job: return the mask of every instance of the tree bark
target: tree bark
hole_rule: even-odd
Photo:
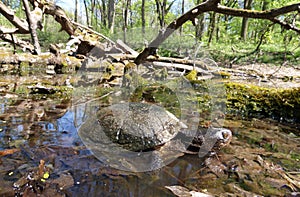
[[[90,22],[89,17],[88,6],[86,0],[82,1],[84,2],[85,11],[86,15],[86,23],[88,27],[90,25],[89,20]],[[77,1],[78,0],[76,0],[76,1]]]
[[[181,15],[183,15],[185,11],[184,6],[185,8],[185,0],[182,0],[181,7]],[[183,28],[181,25],[179,32],[180,30],[180,35],[182,35]]]
[[[144,38],[145,30],[146,23],[145,18],[145,0],[142,0],[141,10],[141,14],[142,26],[142,32]]]
[[[36,33],[37,25],[38,21],[34,19],[33,15],[31,15],[29,4],[27,0],[23,0],[23,2],[25,9],[26,14],[31,36],[34,47],[34,54],[35,54],[39,55],[41,52],[40,45],[38,40],[37,31]],[[38,14],[42,14],[42,11],[40,10],[41,13]],[[36,9],[39,9],[37,6]]]
[[[15,12],[7,7],[7,6],[0,1],[0,13],[17,28],[16,34],[17,33],[24,34],[28,34],[29,32],[29,28],[28,23],[27,23],[23,21],[19,18],[16,15],[15,17]]]
[[[106,8],[106,4],[105,0],[100,1],[102,2],[101,11],[101,21],[104,26],[107,27],[107,19]]]
[[[90,18],[89,22],[90,20],[89,25],[91,26],[95,25],[94,22],[94,17],[96,20],[96,26],[97,24],[97,20],[98,16],[97,18],[97,13],[95,9],[96,7],[96,0],[91,0],[91,4],[90,17],[88,18]]]
[[[205,26],[204,15],[200,15],[197,17],[198,21],[195,27],[195,34],[197,39],[202,40],[202,37],[204,33]],[[199,5],[201,3],[205,2],[205,0],[197,0],[197,5]]]
[[[115,14],[115,0],[109,0],[108,9],[108,27],[110,31],[110,33],[113,33],[114,31]]]
[[[209,37],[208,41],[208,45],[210,45],[212,41],[214,33],[215,33],[216,19],[216,14],[215,12],[211,12],[210,15],[210,23],[208,29],[208,37]]]
[[[75,0],[75,4],[74,17],[74,21],[77,22],[78,22],[78,0]],[[85,0],[84,0],[84,2],[85,4]]]
[[[28,0],[32,3],[31,4],[37,3],[39,8],[42,10],[44,10],[44,13],[47,14],[52,15],[57,22],[61,24],[62,30],[66,31],[70,36],[73,35],[74,35],[75,29],[74,24],[73,26],[72,22],[65,13],[63,9],[53,3],[49,2],[47,4],[43,4],[42,2],[34,0]]]
[[[245,41],[247,39],[248,27],[248,19],[247,17],[243,17],[242,21],[241,34],[241,39]],[[244,0],[244,9],[250,10],[251,8],[252,0]]]
[[[124,13],[124,17],[123,32],[123,39],[126,44],[126,38],[128,23],[128,17],[129,9],[131,2],[131,0],[126,0],[125,4]]]

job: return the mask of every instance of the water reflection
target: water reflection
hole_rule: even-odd
[[[17,107],[2,100],[0,111],[0,150],[17,148],[21,151],[0,157],[0,184],[9,191],[14,191],[12,185],[23,176],[32,171],[42,158],[51,168],[50,180],[56,180],[66,173],[70,173],[70,179],[74,179],[74,184],[67,187],[60,191],[55,191],[71,196],[109,196],[174,196],[163,186],[180,185],[192,190],[199,191],[204,190],[216,195],[224,194],[229,191],[236,192],[233,188],[247,184],[251,186],[246,190],[252,194],[279,194],[274,191],[265,192],[265,185],[259,185],[259,180],[265,179],[265,176],[272,177],[272,180],[280,180],[283,185],[288,184],[284,179],[274,172],[265,169],[267,163],[284,166],[284,170],[300,172],[299,160],[300,156],[299,143],[299,129],[290,125],[283,125],[271,120],[225,120],[225,126],[230,128],[234,134],[234,138],[230,146],[224,149],[218,156],[220,162],[231,169],[241,169],[245,171],[234,171],[220,176],[213,173],[212,169],[204,165],[203,161],[194,155],[186,155],[176,160],[166,167],[155,171],[143,173],[122,172],[105,165],[96,159],[84,145],[78,135],[77,130],[93,111],[99,109],[93,104],[84,104],[63,108],[54,102],[34,104],[26,101],[30,107],[17,111]],[[35,105],[46,112],[40,117],[35,114]],[[253,161],[260,157],[264,164],[259,165]],[[285,194],[292,190],[288,188],[281,190],[281,194]],[[258,171],[263,171],[268,174],[260,173],[254,174]],[[61,109],[54,113],[52,109]],[[11,171],[15,175],[8,176]],[[250,177],[251,181],[242,177]],[[275,186],[266,185],[272,187],[278,191]],[[232,188],[228,188],[230,184],[232,184]],[[25,101],[20,101],[19,104]]]

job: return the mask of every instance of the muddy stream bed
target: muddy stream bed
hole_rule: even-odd
[[[75,104],[69,94],[74,90],[67,85],[70,79],[69,75],[49,75],[37,77],[27,73],[25,76],[5,74],[1,76],[0,119],[0,196],[34,196],[38,194],[42,196],[172,196],[176,194],[180,196],[188,196],[204,194],[215,196],[299,196],[300,178],[300,125],[298,121],[288,122],[272,119],[265,117],[251,118],[236,114],[226,113],[223,126],[231,130],[233,135],[231,143],[211,159],[200,158],[196,155],[185,155],[177,159],[170,164],[158,170],[138,173],[122,171],[110,167],[95,158],[83,143],[77,133],[78,129],[87,117],[86,110],[89,103]],[[109,97],[103,97],[104,103],[109,101]],[[165,186],[175,186],[170,190]],[[110,93],[105,91],[98,95]]]

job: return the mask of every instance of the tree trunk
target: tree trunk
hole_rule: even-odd
[[[211,13],[210,14],[210,23],[208,29],[208,35],[209,39],[208,41],[208,45],[210,45],[213,38],[214,32],[215,32],[216,18],[216,14],[217,13],[213,12]]]
[[[42,21],[37,19],[32,15],[31,14],[29,4],[27,0],[23,0],[23,2],[25,9],[26,14],[31,36],[34,47],[34,54],[35,54],[39,55],[41,52],[40,45],[38,39],[36,30],[37,28],[37,23]],[[42,17],[43,12],[39,9],[41,8],[36,7],[34,11],[39,12],[41,13],[35,13],[38,15],[40,14],[40,17]]]
[[[102,2],[102,4],[101,9],[102,7],[101,12],[101,21],[103,25],[103,26],[107,27],[107,17],[106,8],[106,4],[105,0],[100,1]]]
[[[49,1],[48,3],[43,4],[42,2],[33,0],[28,0],[32,3],[30,4],[34,4],[36,3],[40,9],[44,10],[44,13],[47,14],[52,15],[57,22],[61,24],[62,30],[66,31],[70,36],[73,35],[74,35],[75,29],[75,28],[72,22],[68,17],[62,8]]]
[[[161,17],[161,11],[160,0],[155,0],[156,6],[156,10],[158,17],[158,21],[159,19],[160,26],[162,26]]]
[[[78,0],[75,0],[75,4],[74,17],[74,21],[77,22],[78,22]],[[84,0],[84,2],[85,2],[85,1]]]
[[[229,33],[230,27],[230,22],[232,18],[232,16],[228,15],[224,15],[225,29],[226,34],[228,31]],[[239,1],[233,0],[227,0],[225,4],[226,7],[235,7],[235,6],[238,2]]]
[[[145,31],[145,27],[146,23],[145,18],[145,0],[142,0],[141,13],[142,27],[142,32],[144,38]]]
[[[241,39],[245,41],[247,39],[248,27],[248,19],[247,17],[243,17],[242,21],[241,34]],[[244,9],[249,9],[247,10],[251,9],[252,0],[244,0]]]
[[[196,39],[202,40],[203,34],[204,34],[205,26],[205,17],[203,13],[202,15],[200,15],[197,17],[198,21],[197,25],[196,23],[195,31]],[[197,4],[198,6],[201,2],[205,2],[205,0],[197,0]]]
[[[167,4],[167,0],[163,0],[161,11],[161,25],[163,26],[160,26],[164,28],[166,24],[165,22],[165,18],[167,13],[166,9],[168,8],[166,8]]]
[[[97,23],[97,14],[95,10],[96,6],[96,0],[91,0],[91,8],[90,21],[89,25],[94,26],[94,17],[96,20],[96,25]]]
[[[43,29],[42,20],[44,14],[52,15],[57,22],[61,24],[63,30],[65,30],[70,36],[74,34],[75,29],[73,24],[71,20],[67,17],[64,11],[58,6],[54,4],[49,2],[44,4],[39,1],[33,0],[28,0],[33,5],[34,9],[31,13],[30,10],[29,5],[27,0],[25,2],[27,9],[26,16],[28,16],[27,21],[19,18],[16,16],[14,11],[10,9],[6,6],[0,1],[0,13],[10,22],[16,27],[14,28],[5,28],[0,26],[0,34],[16,34],[14,33],[23,34],[31,34],[32,41],[35,45],[35,47],[30,46],[24,42],[18,39],[14,35],[14,39],[13,41],[10,36],[5,35],[1,35],[1,39],[2,38],[9,42],[14,43],[18,46],[22,47],[23,49],[27,49],[33,53],[39,53],[40,49],[38,39],[36,32],[36,28]],[[29,22],[29,18],[32,20]],[[30,27],[28,26],[30,22]],[[47,31],[47,26],[46,29]]]
[[[128,22],[128,17],[129,9],[131,2],[131,0],[126,0],[125,4],[124,13],[124,17],[123,32],[123,37],[125,44],[126,42],[126,37]]]
[[[110,31],[110,33],[113,33],[114,31],[115,14],[115,0],[109,0],[108,11],[108,27]]]
[[[185,11],[184,7],[185,5],[185,0],[182,0],[181,9],[181,15],[183,15]],[[183,27],[181,26],[179,30],[180,31],[180,35],[182,35]]]
[[[221,16],[219,15],[217,16],[216,29],[216,41],[219,42],[220,38],[220,33],[221,35],[220,30],[220,26]]]
[[[166,4],[166,0],[162,0],[163,2],[160,1],[160,0],[156,0],[156,6],[157,10],[158,18],[160,25],[161,28],[164,28],[165,24],[165,16]]]
[[[95,5],[95,10],[97,10],[93,12],[95,12],[94,15],[95,19],[93,19],[92,17],[91,21],[91,25],[94,26],[95,24],[97,31],[100,31],[97,29],[99,26],[98,21],[99,15],[98,17],[100,11],[100,16],[101,14],[101,10],[100,6],[101,7],[98,1],[96,3],[96,0],[94,1]],[[95,20],[95,23],[94,21]]]
[[[165,18],[168,13],[170,10],[172,6],[176,0],[172,0],[174,1],[170,2],[168,6],[167,5],[168,1],[166,0],[155,0],[157,13],[158,15],[158,17],[161,28],[164,28],[166,24],[165,23]]]
[[[86,0],[82,1],[84,2],[84,4],[86,15],[86,23],[88,27],[90,25],[89,20],[89,15],[87,1]],[[76,1],[78,0],[74,0]]]

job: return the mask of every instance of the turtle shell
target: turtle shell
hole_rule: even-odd
[[[174,138],[181,129],[186,128],[186,126],[182,123],[172,113],[157,105],[146,103],[118,103],[101,109],[97,112],[95,125],[90,125],[89,127],[85,127],[84,131],[86,136],[90,131],[92,136],[98,136],[95,132],[99,132],[99,136],[104,133],[111,142],[117,144],[130,151],[139,151],[150,150],[167,142]]]

